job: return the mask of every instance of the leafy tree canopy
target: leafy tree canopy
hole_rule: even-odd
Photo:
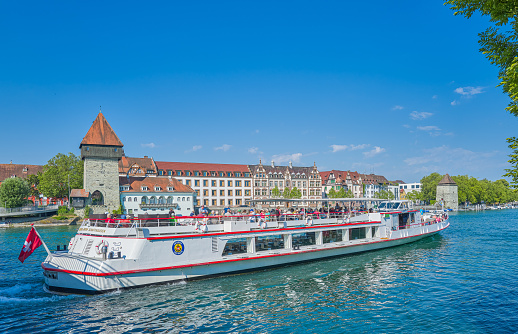
[[[69,189],[83,189],[83,161],[72,153],[65,155],[60,153],[48,161],[48,162],[43,168],[43,172],[39,178],[39,189],[44,196],[55,198],[61,198],[68,197],[68,193]]]
[[[489,27],[483,32],[479,33],[479,38],[480,50],[491,63],[499,67],[499,73],[500,85],[505,93],[507,93],[511,100],[506,110],[515,116],[518,116],[518,5],[518,1],[514,0],[503,1],[501,0],[447,0],[444,5],[449,5],[454,12],[454,15],[462,15],[469,19],[475,13],[479,13],[484,16],[489,16],[490,22],[494,25]],[[505,170],[504,177],[511,177],[513,188],[518,188],[518,140],[515,136],[507,139],[509,146],[512,150],[509,162],[513,167]]]
[[[331,188],[328,193],[328,198],[337,198],[337,193],[334,188],[335,187],[331,187]]]
[[[272,194],[270,195],[274,198],[280,198],[282,194],[278,187],[276,185],[274,189],[272,189]]]
[[[0,186],[0,205],[1,205],[7,208],[12,208],[24,206],[27,202],[27,198],[29,194],[29,186],[27,182],[23,179],[16,177],[14,178],[9,178],[2,182]]]
[[[302,196],[302,194],[300,190],[296,187],[294,187],[291,191],[291,198],[298,199],[300,199]]]

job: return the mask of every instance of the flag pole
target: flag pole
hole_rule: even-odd
[[[43,239],[39,233],[34,226],[34,224],[31,224],[32,228],[33,228],[40,239],[48,254],[50,256],[52,255],[46,244],[43,240]]]

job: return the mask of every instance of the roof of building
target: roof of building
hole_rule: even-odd
[[[123,147],[123,145],[101,112],[97,116],[92,125],[83,139],[80,145],[80,147],[83,145],[91,145],[112,146]]]
[[[262,166],[266,174],[272,174],[276,173],[278,174],[280,173],[284,175],[286,173],[298,175],[302,175],[307,176],[311,175],[312,171],[317,171],[316,166],[307,167],[293,166],[290,164],[289,166],[265,165],[261,163],[257,165],[247,165],[252,173],[256,173]]]
[[[455,181],[448,175],[450,174],[445,174],[444,176],[438,184],[440,185],[445,184],[452,184],[456,185]]]
[[[233,173],[235,172],[248,173],[250,172],[247,165],[231,164],[224,164],[202,163],[178,162],[173,162],[155,161],[157,168],[160,170],[168,171],[166,170],[179,171],[183,172],[181,176],[185,176],[185,171],[189,171],[191,172],[195,171],[220,172],[229,172]]]
[[[120,174],[130,174],[128,175],[139,174],[137,169],[141,169],[142,176],[152,174],[157,176],[157,169],[155,163],[153,159],[146,156],[142,158],[136,158],[132,157],[122,156],[118,163],[119,171]]]
[[[0,181],[4,180],[11,177],[18,177],[25,178],[29,175],[35,175],[39,172],[43,172],[43,166],[39,165],[33,165],[15,164],[9,163],[11,164],[0,164]]]
[[[365,184],[390,184],[390,180],[389,182],[385,177],[381,175],[371,174],[361,174],[362,182]]]
[[[72,198],[76,197],[75,198],[81,197],[79,198],[88,198],[90,194],[90,193],[83,189],[72,189],[70,193],[70,197]]]
[[[167,187],[173,186],[173,192],[184,192],[191,193],[195,191],[190,187],[181,183],[181,182],[174,178],[164,177],[131,177],[119,176],[119,185],[124,186],[129,185],[129,190],[120,191],[124,193],[131,192],[142,192],[142,187],[145,186],[149,189],[148,192],[161,192],[170,193]],[[160,191],[155,191],[156,186],[160,187]]]
[[[334,170],[330,170],[332,171],[326,171],[320,172],[320,174],[322,178],[322,183],[323,185],[327,184],[328,181],[332,174],[335,179],[335,183],[340,183],[345,181],[349,178],[350,178],[352,183],[359,183],[360,175],[358,172],[344,171]]]

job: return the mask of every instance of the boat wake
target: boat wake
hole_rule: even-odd
[[[19,303],[40,303],[52,301],[56,301],[64,298],[64,296],[59,296],[55,295],[51,296],[39,297],[37,295],[34,291],[39,291],[39,284],[32,284],[27,283],[23,284],[17,284],[13,286],[8,287],[0,288],[0,305],[4,304]],[[73,298],[76,296],[72,296]]]

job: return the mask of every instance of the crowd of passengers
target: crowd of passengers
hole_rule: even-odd
[[[188,218],[177,216],[174,210],[170,210],[169,214],[153,215],[144,214],[137,217],[123,214],[121,215],[105,213],[104,217],[97,217],[92,219],[96,226],[119,227],[130,227],[137,220],[141,221],[141,224],[152,226],[153,225],[189,225],[200,221],[206,224],[217,224],[227,220],[257,222],[255,223],[274,221],[284,221],[306,219],[317,219],[351,217],[358,213],[363,212],[361,207],[357,207],[351,211],[346,207],[342,207],[338,205],[328,208],[293,208],[281,209],[280,207],[269,209],[236,209],[226,208],[222,210],[209,210],[206,206],[201,206],[197,215],[193,210]],[[371,208],[368,212],[372,212]]]

